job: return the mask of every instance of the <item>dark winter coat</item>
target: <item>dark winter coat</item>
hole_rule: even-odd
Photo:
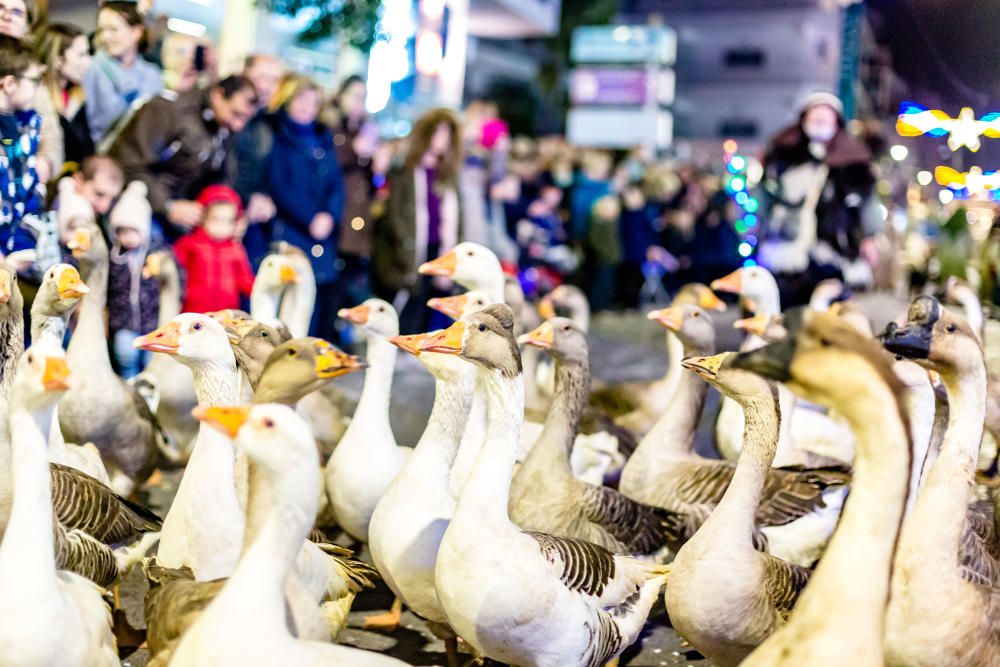
[[[160,293],[159,281],[153,276],[146,278],[142,277],[142,268],[149,253],[162,249],[163,245],[154,245],[147,250],[139,249],[122,252],[112,247],[108,284],[108,325],[110,334],[123,330],[145,334],[157,329]]]
[[[370,159],[358,155],[354,148],[354,141],[358,136],[362,126],[353,124],[344,116],[334,129],[334,143],[344,180],[345,200],[342,216],[336,216],[340,222],[338,249],[341,254],[370,257],[372,253],[374,226],[370,210],[374,192]],[[361,218],[363,222],[359,228],[351,223],[354,218]]]

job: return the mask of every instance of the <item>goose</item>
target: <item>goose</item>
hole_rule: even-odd
[[[31,307],[31,337],[34,342],[44,342],[48,345],[61,349],[68,321],[80,299],[89,289],[82,281],[76,268],[68,264],[59,263],[49,268],[44,275]],[[80,445],[66,443],[58,426],[58,404],[53,411],[54,427],[49,429],[50,437],[48,452],[50,461],[69,466],[86,474],[110,486],[110,479],[96,447],[91,443]]]
[[[136,377],[136,384],[147,383],[155,393],[156,398],[154,411],[158,420],[171,439],[174,448],[181,452],[180,458],[186,461],[189,457],[198,431],[198,423],[190,414],[197,403],[191,369],[166,355],[153,355],[145,369]],[[157,327],[164,327],[181,313],[181,287],[179,270],[172,254],[168,251],[153,252],[148,256],[144,269],[146,275],[156,278],[160,287],[160,297]]]
[[[623,383],[593,390],[590,403],[615,418],[618,424],[640,437],[646,435],[653,427],[670,403],[683,372],[680,363],[684,353],[683,345],[672,331],[667,330],[666,340],[668,359],[668,370],[662,378],[649,381]],[[712,291],[702,284],[692,283],[682,287],[672,302],[675,306],[695,305],[706,311],[725,311],[725,305]]]
[[[940,451],[899,534],[885,632],[886,664],[891,665],[936,665],[940,667],[1000,664],[1000,564],[996,531],[991,521],[970,508],[977,453],[985,419],[987,374],[980,340],[968,322],[944,309],[934,297],[920,296],[911,302],[903,328],[890,323],[881,340],[888,351],[908,358],[940,375],[949,399],[949,422]],[[934,624],[921,615],[934,613]],[[935,539],[926,540],[929,531]]]
[[[774,384],[748,371],[732,368],[728,362],[733,353],[724,352],[710,357],[689,357],[682,364],[717,389],[740,403],[745,419],[744,442],[731,482],[717,506],[694,535],[680,549],[672,563],[670,583],[665,592],[665,602],[672,626],[716,667],[735,667],[786,621],[809,578],[810,570],[756,550],[753,539],[755,517],[769,470],[777,449],[780,417],[777,391]]]
[[[102,596],[102,589],[90,581],[72,572],[59,569],[53,554],[56,548],[54,532],[43,527],[53,524],[51,481],[46,451],[54,407],[61,393],[68,388],[69,371],[64,359],[28,350],[21,358],[11,394],[10,431],[13,435],[11,468],[13,500],[8,524],[0,546],[0,664],[22,667],[49,667],[53,665],[84,665],[98,667],[116,667],[120,664],[111,624],[111,613]]]
[[[312,316],[316,295],[316,285],[310,261],[301,250],[287,243],[278,243],[274,252],[264,259],[257,273],[251,294],[251,317],[256,320],[270,322],[278,319],[287,326],[293,338],[307,335]]]
[[[836,278],[829,278],[821,281],[814,287],[809,300],[808,307],[819,312],[825,312],[829,310],[833,304],[843,302],[850,297],[850,291],[846,288],[841,280]]]
[[[89,290],[82,298],[77,323],[68,348],[67,360],[76,380],[60,401],[58,416],[60,426],[66,441],[78,443],[93,442],[100,451],[110,475],[113,489],[120,495],[128,496],[151,475],[167,448],[168,440],[146,402],[136,389],[117,376],[111,366],[104,323],[109,265],[108,248],[97,225],[87,225],[76,230],[70,246],[80,265],[80,270]]]
[[[190,458],[164,522],[156,562],[163,567],[177,569],[187,566],[197,580],[206,581],[231,575],[237,561],[243,539],[244,516],[237,494],[235,454],[232,442],[215,429],[201,425]],[[228,405],[236,403],[239,397],[236,363],[225,329],[219,322],[203,314],[183,313],[165,326],[137,339],[134,344],[139,349],[169,355],[192,370],[199,406]]]
[[[574,285],[564,284],[556,287],[541,299],[538,307],[539,313],[543,319],[551,319],[557,316],[562,315],[571,319],[585,333],[589,332],[589,327],[591,314],[588,300],[584,291]]]
[[[623,470],[619,487],[624,494],[642,503],[689,514],[704,520],[720,500],[735,471],[734,463],[727,461],[702,458],[693,452],[694,434],[707,392],[707,385],[688,372],[680,379],[670,406],[654,427],[642,440]],[[794,470],[772,469],[768,475],[757,517],[761,532],[766,536],[768,553],[804,567],[812,565],[820,555],[836,524],[850,476],[839,470]],[[694,305],[652,311],[648,317],[675,331],[684,344],[684,356],[709,356],[714,354],[714,326],[705,311]]]
[[[509,511],[511,520],[522,529],[549,533],[563,537],[585,540],[615,553],[653,555],[668,545],[675,550],[689,534],[685,516],[637,503],[612,489],[583,482],[573,474],[569,457],[581,416],[586,404],[590,377],[589,354],[585,332],[570,319],[554,317],[520,338],[519,343],[549,351],[556,359],[556,393],[542,433],[515,474],[511,483]]]
[[[418,346],[432,334],[425,333],[390,338],[391,343],[416,357],[435,378],[434,404],[425,429],[407,462],[379,500],[371,519],[369,534],[369,545],[374,563],[392,592],[415,613],[429,621],[437,633],[444,636],[450,664],[454,664],[457,648],[454,635],[448,628],[448,619],[437,597],[434,574],[440,542],[455,509],[455,502],[450,489],[451,471],[471,409],[474,384],[474,368],[453,356],[421,351]],[[386,615],[366,617],[366,626],[392,630],[399,622],[402,604],[396,604]]]
[[[849,421],[857,442],[853,484],[839,523],[823,557],[785,625],[770,636],[741,664],[745,667],[843,667],[884,667],[883,634],[894,550],[907,495],[910,460],[910,441],[899,398],[901,386],[876,344],[830,314],[808,311],[788,324],[789,334],[784,340],[733,357],[732,367],[752,371],[772,380],[783,382],[804,399],[835,409]]]
[[[349,550],[311,539],[304,542],[287,585],[291,627],[299,638],[332,639],[345,627],[349,610],[357,592],[372,585],[373,572],[370,567],[353,559]],[[151,566],[147,569],[153,581],[145,602],[150,654],[160,663],[167,664],[174,644],[223,587],[225,580],[195,581],[189,572]],[[257,396],[258,402],[276,402],[292,405],[305,394],[332,379],[360,368],[359,360],[338,350],[322,339],[306,338],[293,340],[276,348],[263,371]],[[264,478],[251,462],[246,526],[242,550],[245,554],[262,529],[272,497]]]
[[[399,334],[398,316],[392,306],[381,299],[372,298],[351,309],[341,309],[337,315],[363,328],[368,337],[366,378],[354,417],[330,458],[325,469],[326,489],[338,525],[355,540],[367,543],[369,522],[379,499],[402,468],[411,449],[397,445],[389,421],[390,396],[397,349],[388,339]]]
[[[261,404],[242,408],[199,408],[198,416],[236,441],[260,473],[269,497],[266,516],[257,537],[241,557],[239,564],[222,589],[176,645],[170,664],[187,667],[234,667],[248,665],[294,665],[302,667],[341,664],[363,667],[402,667],[405,663],[382,655],[341,646],[298,639],[287,629],[285,607],[286,585],[304,541],[312,527],[320,491],[316,468],[314,440],[307,424],[287,405]]]
[[[589,542],[523,531],[511,522],[507,510],[519,430],[523,415],[523,384],[519,352],[513,332],[513,313],[507,305],[498,304],[468,316],[421,343],[421,351],[454,354],[475,365],[479,390],[487,393],[489,420],[486,440],[441,542],[435,572],[438,597],[453,629],[482,655],[510,664],[549,667],[575,665],[597,666],[607,664],[635,641],[668,574],[669,568],[614,554]]]

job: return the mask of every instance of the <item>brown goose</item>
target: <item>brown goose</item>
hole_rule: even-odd
[[[60,402],[59,421],[66,440],[72,442],[93,442],[100,450],[112,479],[112,489],[127,497],[151,474],[162,459],[161,450],[167,447],[166,437],[142,396],[131,386],[114,373],[110,361],[104,323],[109,265],[108,248],[99,229],[94,224],[78,229],[71,243],[74,255],[79,261],[82,275],[90,291],[82,298],[77,325],[68,348],[67,360],[78,384],[69,390]]]
[[[570,538],[583,539],[620,554],[655,554],[665,547],[675,549],[693,533],[684,515],[643,505],[609,488],[586,483],[576,478],[570,464],[570,454],[586,402],[590,379],[589,354],[585,332],[568,318],[553,318],[519,339],[520,343],[551,352],[556,360],[556,383],[552,406],[539,439],[531,449],[512,481],[509,507],[511,520],[524,530],[539,531]]]
[[[693,451],[694,436],[708,386],[692,374],[686,373],[678,382],[673,402],[654,427],[643,439],[622,472],[620,490],[628,496],[643,503],[706,518],[721,499],[734,474],[735,464],[729,461],[703,458]],[[768,540],[768,552],[790,562],[806,566],[815,563],[836,523],[850,476],[842,470],[807,470],[773,469],[767,476],[757,518],[758,525]],[[705,310],[689,305],[651,312],[649,316],[675,332],[684,345],[685,356],[709,356],[715,353],[715,328]]]

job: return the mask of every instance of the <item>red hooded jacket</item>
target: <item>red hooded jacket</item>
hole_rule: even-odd
[[[187,287],[183,307],[184,312],[202,313],[240,307],[240,297],[250,295],[254,279],[254,275],[244,247],[239,241],[233,240],[222,241],[213,239],[200,227],[180,239],[173,246],[179,264],[187,273]]]

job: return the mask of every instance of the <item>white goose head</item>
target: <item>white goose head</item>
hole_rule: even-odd
[[[471,242],[462,242],[443,255],[431,261],[423,263],[417,270],[422,274],[427,275],[447,277],[467,289],[487,291],[496,302],[503,298],[505,277],[501,266],[495,253],[484,246]]]
[[[258,288],[271,295],[279,295],[286,287],[298,283],[300,278],[290,257],[280,254],[269,254],[262,262],[255,277],[254,288]]]
[[[381,299],[371,298],[361,304],[352,308],[338,310],[338,316],[351,322],[363,328],[368,334],[383,338],[388,338],[399,334],[399,320],[398,315],[392,305]]]
[[[191,313],[183,313],[164,326],[137,339],[134,344],[136,348],[152,352],[158,352],[172,355],[180,362],[191,367],[206,363],[235,364],[235,360],[227,331],[221,323],[208,315]]]
[[[766,268],[759,266],[740,268],[725,276],[712,282],[711,289],[718,291],[738,294],[747,310],[753,313],[763,312],[771,315],[780,313],[780,295],[777,284],[772,274]]]
[[[427,303],[429,307],[454,319],[458,319],[464,316],[484,309],[493,303],[488,294],[480,290],[470,290],[462,294],[446,297],[438,297],[429,299]]]
[[[65,359],[65,351],[58,345],[45,341],[36,344],[27,349],[18,361],[14,383],[11,394],[12,403],[22,406],[30,410],[53,406],[70,387],[70,371]]]

